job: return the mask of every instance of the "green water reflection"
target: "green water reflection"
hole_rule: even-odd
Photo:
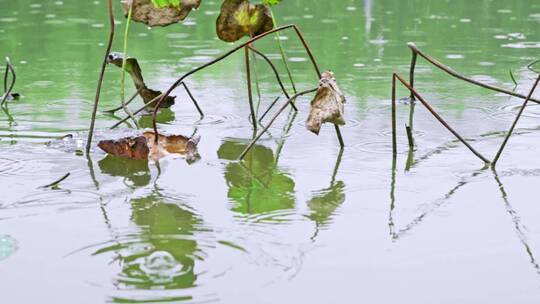
[[[239,213],[248,215],[275,212],[273,211],[292,209],[295,203],[294,190],[295,192],[295,184],[292,178],[285,173],[280,171],[276,163],[276,159],[272,150],[264,146],[259,145],[255,145],[243,162],[232,162],[225,166],[225,178],[229,187],[228,196],[230,200],[234,202],[234,206],[232,210]],[[236,160],[242,151],[246,148],[247,144],[244,144],[232,141],[226,141],[220,147],[218,151],[218,155],[220,159],[229,160]]]
[[[112,241],[113,245],[99,249],[95,254],[112,253],[115,261],[121,264],[121,271],[117,276],[117,284],[123,288],[158,289],[182,289],[193,287],[197,279],[194,269],[195,261],[202,260],[204,255],[195,239],[196,227],[201,224],[201,220],[192,212],[174,202],[169,203],[158,195],[151,195],[147,197],[131,200],[132,213],[131,218],[136,225],[140,227],[139,231],[120,236],[117,240]]]

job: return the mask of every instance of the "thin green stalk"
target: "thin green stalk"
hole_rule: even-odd
[[[132,19],[133,5],[134,4],[130,4],[128,15],[126,23],[124,36],[123,57],[121,73],[121,97],[122,107],[124,111],[132,120],[137,128],[140,128],[136,120],[133,115],[129,110],[126,103],[125,92],[125,85],[126,71],[125,71],[127,60],[128,39],[130,24]]]
[[[280,35],[277,31],[275,36],[276,36],[278,44],[282,59],[286,69],[289,78],[294,92],[296,95],[297,91],[288,63],[288,59],[285,53],[282,45]],[[277,26],[277,22],[275,18],[274,14],[270,6],[269,8],[274,26],[278,27]]]
[[[258,100],[256,106],[256,111],[255,109],[256,114],[258,114],[261,100],[261,93],[257,70],[256,66],[257,62],[256,54],[253,51],[252,55],[253,63],[253,69],[255,81],[255,88],[256,86]]]

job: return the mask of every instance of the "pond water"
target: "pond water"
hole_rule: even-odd
[[[318,137],[305,130],[310,96],[298,99],[299,113],[281,116],[243,162],[235,160],[251,138],[244,58],[242,52],[186,80],[207,116],[201,121],[184,91],[176,89],[177,104],[159,115],[159,128],[167,133],[200,134],[200,160],[191,164],[180,158],[165,158],[158,163],[124,160],[104,155],[95,145],[89,158],[76,155],[86,138],[97,78],[107,36],[106,1],[74,1],[0,0],[0,55],[10,57],[18,74],[16,89],[24,98],[9,103],[8,113],[0,113],[0,302],[9,303],[183,302],[188,303],[538,303],[540,299],[540,206],[537,199],[540,195],[540,108],[533,103],[527,108],[495,171],[490,169],[451,136],[419,103],[415,108],[414,133],[417,148],[409,157],[405,130],[410,108],[405,102],[398,103],[398,157],[392,169],[390,104],[392,71],[407,76],[411,53],[406,44],[411,40],[428,53],[471,78],[512,90],[511,70],[518,83],[514,91],[527,95],[536,75],[524,67],[540,55],[540,3],[536,1],[476,1],[382,0],[286,1],[274,10],[280,24],[297,23],[309,42],[322,69],[332,69],[346,97],[347,124],[341,129],[347,147],[341,152],[332,126],[325,125]],[[136,23],[131,28],[129,55],[138,58],[149,87],[164,90],[180,75],[228,51],[233,45],[215,39],[215,22],[221,2],[204,0],[200,10],[193,12],[183,25],[151,29]],[[492,159],[523,100],[465,84],[419,60],[416,87],[438,112],[477,149]],[[97,139],[114,138],[133,131],[126,124],[113,131],[107,129],[119,119],[101,111],[119,105],[120,70],[112,65],[107,70],[97,123]],[[318,80],[301,45],[291,31],[280,34],[298,90],[315,87]],[[270,70],[259,57],[256,66],[260,89],[259,115],[281,93]],[[274,38],[255,43],[273,59],[284,79],[286,75]],[[118,33],[113,50],[121,51],[124,20],[116,3]],[[55,189],[40,189],[69,172],[70,176]],[[55,138],[73,133],[74,140],[62,142]],[[150,127],[150,119],[141,117],[141,127]],[[408,97],[408,92],[400,86],[397,97]],[[138,99],[131,109],[142,105]],[[135,91],[129,84],[128,96]]]

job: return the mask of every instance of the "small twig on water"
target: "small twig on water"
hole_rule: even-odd
[[[41,188],[53,188],[55,187],[70,176],[70,173],[68,173],[64,175],[64,176],[57,180],[52,183],[51,183],[47,185],[39,187]]]
[[[492,167],[496,167],[495,166],[499,159],[506,145],[516,126],[529,101],[534,93],[538,84],[540,81],[540,75],[539,75],[534,83],[534,84],[528,95],[523,103],[512,125],[505,138],[494,159],[492,163]]]
[[[526,96],[504,89],[486,84],[475,80],[460,74],[448,67],[438,61],[437,60],[421,51],[414,43],[409,43],[408,45],[413,51],[415,53],[419,55],[436,67],[442,70],[448,74],[458,79],[465,81],[483,88],[491,90],[509,95],[523,99],[527,98]],[[531,98],[530,101],[540,104],[540,100],[535,99]],[[414,70],[411,72],[414,73]]]
[[[107,63],[107,59],[111,49],[114,36],[115,29],[114,18],[114,14],[112,0],[108,0],[108,7],[110,27],[109,38],[106,50],[101,69],[98,81],[93,109],[89,133],[86,147],[86,151],[87,155],[90,152],[95,124],[96,117],[99,100],[105,71]]]
[[[249,151],[262,136],[271,126],[275,121],[280,114],[288,107],[290,103],[298,97],[307,94],[314,92],[318,90],[318,88],[313,88],[315,89],[312,89],[297,93],[287,100],[287,101],[279,110],[273,117],[268,124],[251,142],[244,150],[239,156],[239,160],[242,160],[246,155]]]
[[[7,99],[10,95],[13,89],[16,82],[16,74],[13,66],[11,63],[10,59],[7,57],[5,58],[6,62],[6,69],[4,77],[4,94],[0,103],[1,106],[3,106]],[[10,85],[8,89],[7,86],[8,71],[10,71],[12,75],[12,80]]]

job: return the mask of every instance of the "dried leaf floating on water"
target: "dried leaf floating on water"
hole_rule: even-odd
[[[345,125],[344,110],[345,97],[337,85],[333,72],[327,71],[321,74],[321,77],[319,87],[315,96],[311,103],[311,110],[307,122],[307,129],[318,135],[321,127],[323,123],[332,123],[338,125]]]
[[[126,64],[125,69],[128,74],[132,77],[134,84],[145,104],[153,100],[162,94],[162,92],[148,88],[144,81],[141,68],[136,58],[130,58],[132,57],[126,59]],[[109,54],[107,61],[108,64],[112,64],[122,69],[123,59],[123,54],[118,52],[113,52]],[[160,106],[160,108],[168,108],[174,105],[176,96],[167,96]],[[155,102],[148,105],[147,108],[152,110],[155,106]]]
[[[142,159],[148,159],[149,153],[150,151],[147,142],[146,138],[143,136],[136,137],[130,137],[122,138],[118,140],[103,140],[98,143],[98,145],[101,149],[109,154],[122,157],[141,160]]]
[[[216,23],[216,29],[218,37],[225,42],[234,42],[245,36],[253,37],[273,29],[274,26],[270,12],[267,6],[260,4],[255,5],[250,3],[248,0],[225,0],[222,5],[220,14]]]
[[[154,144],[155,140],[155,136],[153,132],[149,131],[140,136],[122,138],[117,140],[104,140],[99,142],[98,146],[104,151],[112,155],[139,160],[144,159],[150,159],[157,160],[172,154],[177,154],[185,156],[188,161],[198,159],[197,145],[200,140],[200,137],[187,137],[180,135],[158,135],[158,145]]]
[[[137,22],[143,23],[149,26],[167,26],[184,20],[193,9],[197,9],[201,5],[201,0],[133,0],[133,10],[132,19]],[[125,14],[127,15],[129,11],[129,3],[124,3],[123,6]]]

